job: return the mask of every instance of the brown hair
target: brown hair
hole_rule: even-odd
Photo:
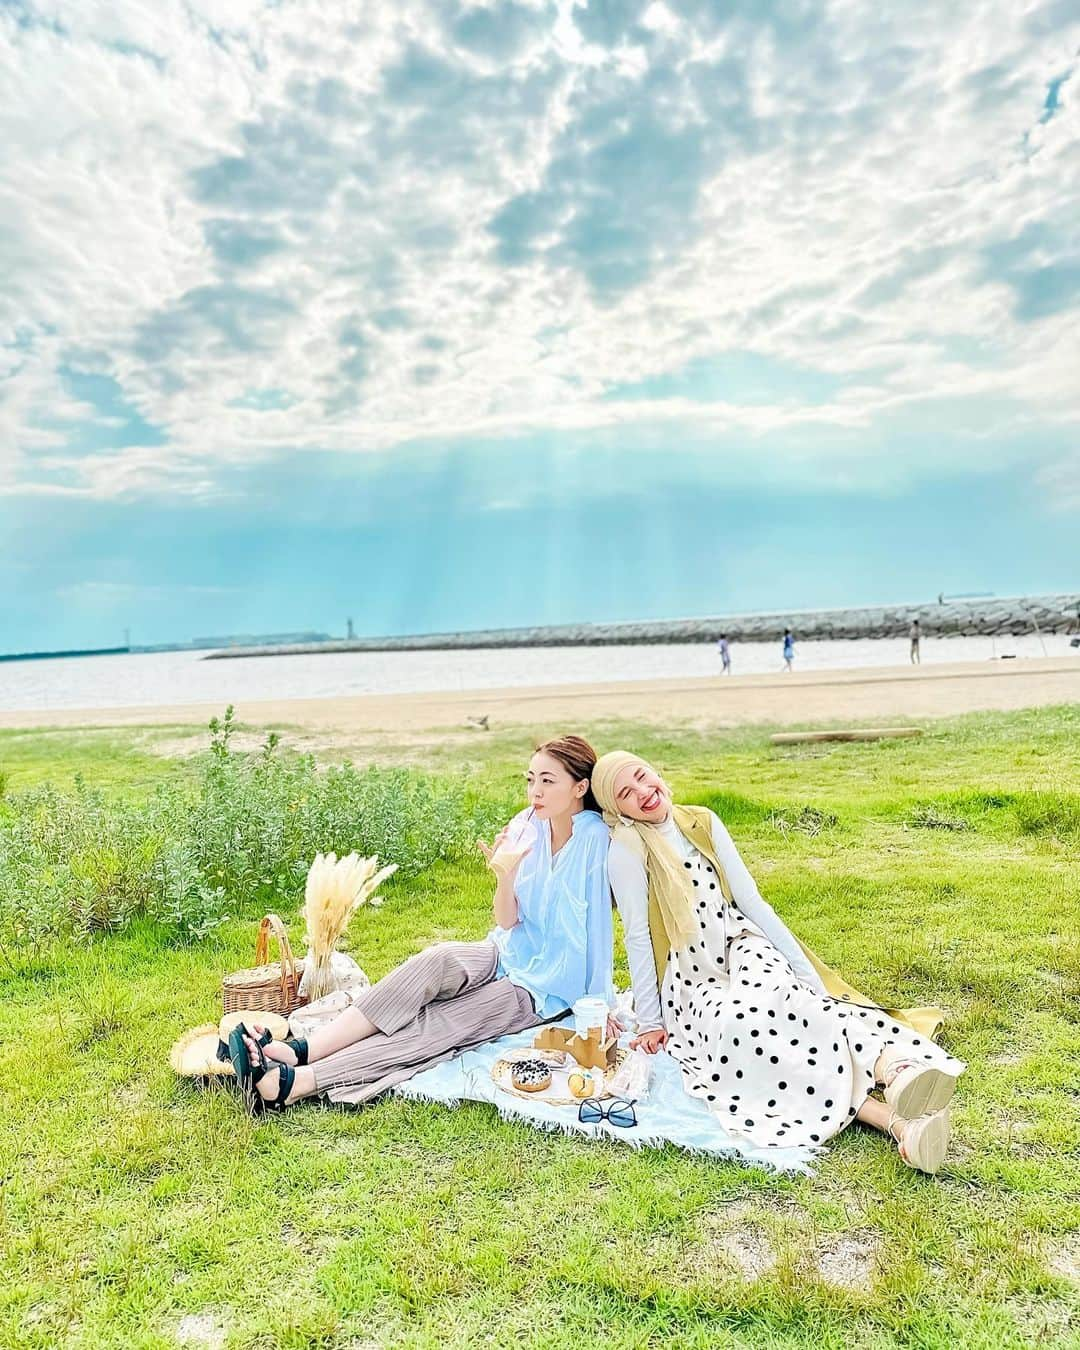
[[[536,752],[543,752],[555,759],[566,769],[575,782],[591,779],[592,772],[597,760],[597,755],[590,743],[583,738],[575,735],[565,735],[537,745]],[[582,800],[584,809],[601,812],[590,784]]]

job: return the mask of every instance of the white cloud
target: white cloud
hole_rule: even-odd
[[[670,423],[672,434],[870,427],[927,399],[1011,401],[1016,419],[1052,429],[1080,416],[1080,292],[1049,299],[1033,290],[1048,268],[1079,268],[1080,26],[1041,22],[1003,1],[973,11],[835,4],[817,25],[786,30],[749,9],[722,22],[694,3],[609,6],[353,6],[139,3],[52,2],[0,15],[0,211],[5,284],[0,293],[0,489],[115,496],[167,489],[209,496],[218,464],[303,448],[380,451],[411,440]],[[735,350],[841,378],[840,392],[823,402],[697,403],[685,397],[620,403],[604,393]],[[168,446],[116,444],[110,452],[79,457],[57,425],[93,414],[64,388],[69,364],[110,374],[141,417],[168,436]],[[1042,230],[1013,264],[992,253],[1027,230]],[[1016,452],[983,446],[985,465]],[[1058,79],[1057,104],[1047,118],[1047,89]],[[838,452],[859,476],[858,450]]]
[[[1070,455],[1053,462],[1040,469],[1037,476],[1040,484],[1047,492],[1049,498],[1056,511],[1074,513],[1080,510],[1080,447]]]

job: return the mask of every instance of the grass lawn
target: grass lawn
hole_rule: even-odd
[[[765,895],[797,933],[868,994],[909,1003],[942,1002],[949,1014],[943,1040],[970,1065],[957,1097],[953,1153],[936,1180],[906,1170],[884,1138],[854,1126],[834,1141],[813,1177],[779,1177],[726,1162],[537,1133],[477,1105],[454,1111],[390,1099],[356,1112],[309,1105],[252,1123],[228,1090],[199,1091],[171,1075],[167,1049],[185,1027],[213,1020],[220,972],[249,962],[254,922],[231,920],[196,948],[173,949],[148,922],[0,973],[0,1178],[0,1346],[459,1347],[463,1346],[910,1347],[1080,1345],[1080,714],[1076,707],[936,722],[921,740],[772,749],[762,727],[709,734],[608,725],[585,728],[600,749],[632,744],[666,771],[680,798],[713,804],[727,822]],[[389,888],[385,908],[356,916],[350,947],[373,979],[434,939],[481,937],[490,925],[490,884],[478,864],[458,862]],[[0,765],[12,789],[80,774],[114,792],[135,793],[184,766],[151,754],[150,732],[12,733],[0,737]],[[522,767],[532,738],[507,732],[471,741],[468,759],[432,750],[429,766],[501,793]]]
[[[151,787],[165,772],[182,771],[181,763],[166,762],[151,748],[168,736],[191,735],[191,729],[154,727],[146,730],[102,729],[0,730],[0,790],[15,791],[49,783],[69,787],[77,774],[102,790],[128,790]]]

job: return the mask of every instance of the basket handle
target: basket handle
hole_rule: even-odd
[[[281,975],[280,979],[283,1003],[288,1000],[288,986],[290,979],[295,989],[298,985],[298,979],[295,960],[284,924],[277,914],[269,913],[261,919],[256,943],[255,960],[256,967],[268,964],[269,952],[269,935],[272,930],[279,947]]]

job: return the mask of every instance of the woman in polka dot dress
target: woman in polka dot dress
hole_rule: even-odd
[[[931,1041],[941,1016],[936,1008],[894,1013],[872,1005],[804,949],[760,895],[722,822],[707,809],[673,806],[667,785],[647,763],[625,751],[602,756],[593,773],[592,788],[613,830],[608,872],[623,922],[642,1048],[651,1053],[663,1046],[679,1061],[688,1092],[705,1100],[730,1133],[764,1147],[819,1146],[855,1119],[891,1135],[908,1165],[932,1174],[941,1166],[949,1139],[948,1103],[964,1065]],[[884,1102],[869,1096],[878,1087],[884,1088]]]

